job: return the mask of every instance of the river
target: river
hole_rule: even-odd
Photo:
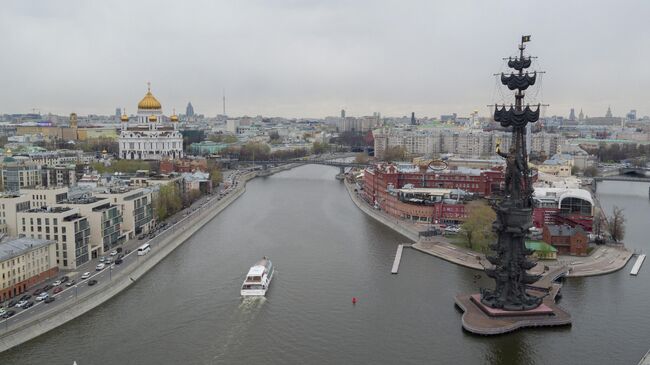
[[[398,276],[389,274],[397,244],[406,239],[372,220],[353,206],[342,183],[333,178],[339,169],[320,166],[307,166],[249,182],[246,194],[127,290],[95,310],[32,341],[0,354],[0,364],[90,364],[249,364],[256,362],[267,364],[636,364],[650,346],[649,269],[646,263],[637,278],[628,275],[632,264],[612,275],[566,280],[561,304],[573,314],[573,327],[521,331],[498,337],[479,337],[462,332],[459,312],[453,305],[454,294],[474,291],[490,282],[483,278],[474,280],[475,272],[409,249],[405,250]],[[647,184],[605,182],[598,186],[602,205],[609,211],[614,204],[623,208],[628,221],[626,241],[631,248],[648,250],[647,230],[650,214]],[[266,299],[241,300],[238,291],[249,266],[266,254],[278,269]],[[352,297],[359,298],[356,306],[351,303]]]

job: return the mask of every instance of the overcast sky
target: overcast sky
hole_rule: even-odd
[[[591,116],[603,116],[609,104],[616,116],[637,108],[639,115],[650,115],[650,1],[437,1],[329,0],[133,1],[3,1],[0,5],[0,113],[26,113],[35,108],[44,113],[112,114],[117,106],[133,113],[145,92],[148,80],[167,115],[175,108],[181,114],[190,100],[197,112],[212,116],[221,112],[221,96],[225,88],[228,116],[255,115],[297,117],[325,117],[346,109],[348,115],[359,116],[378,112],[390,116],[402,116],[414,111],[419,116],[435,116],[455,112],[464,116],[475,110],[487,116],[487,103],[503,101],[492,74],[505,70],[501,57],[515,55],[517,43],[523,33],[533,35],[527,50],[538,58],[534,66],[546,72],[535,99],[551,104],[545,115],[568,115],[571,106]]]

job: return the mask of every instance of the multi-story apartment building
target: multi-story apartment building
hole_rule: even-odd
[[[136,235],[150,232],[154,228],[155,222],[153,214],[153,207],[152,190],[148,188],[124,189],[114,189],[108,192],[94,194],[99,198],[107,198],[109,202],[118,206],[121,211],[123,220],[122,227],[123,232],[128,239],[132,238]]]
[[[73,269],[89,261],[91,252],[90,241],[90,226],[87,218],[81,215],[78,208],[62,207],[38,207],[17,213],[17,222],[19,229],[19,233],[27,237],[56,241],[56,262],[59,268],[67,270]],[[99,246],[96,246],[93,255],[98,255]]]
[[[11,239],[4,242],[0,242],[0,302],[20,295],[33,286],[56,275],[58,271],[55,259],[55,242],[46,240],[23,237],[24,238]]]
[[[26,194],[6,194],[1,196],[0,197],[0,233],[2,233],[11,236],[17,236],[18,234],[17,222],[16,218],[18,212],[29,210],[31,206],[30,203],[30,197]]]
[[[27,197],[31,202],[31,208],[41,207],[48,206],[52,206],[60,203],[68,199],[69,191],[69,187],[56,187],[54,188],[41,188],[21,189],[21,193],[27,196]]]
[[[42,186],[47,187],[64,187],[74,186],[76,183],[76,168],[74,164],[69,164],[66,165],[42,166]]]
[[[16,193],[22,188],[38,187],[42,185],[41,170],[41,166],[32,162],[27,158],[21,157],[16,158],[8,156],[3,159],[0,169],[0,187],[3,191]]]
[[[502,151],[507,151],[511,143],[511,138],[509,133],[498,131],[492,131],[488,132],[474,129],[467,130],[457,129],[444,129],[437,128],[424,130],[398,130],[380,129],[374,131],[375,154],[379,159],[383,158],[386,150],[391,147],[402,146],[411,155],[430,157],[444,153],[449,153],[464,158],[486,158],[495,156],[497,143]],[[558,148],[563,142],[562,136],[557,134],[541,133],[531,135],[531,150],[537,152],[544,151],[548,156],[558,152]]]
[[[57,206],[78,209],[81,215],[87,219],[90,226],[90,249],[93,254],[103,254],[110,251],[114,247],[125,241],[125,237],[122,233],[121,229],[122,219],[122,211],[117,205],[111,204],[108,198],[104,197],[87,197],[68,200],[62,202]]]

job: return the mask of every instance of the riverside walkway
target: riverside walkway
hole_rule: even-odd
[[[420,237],[420,232],[426,231],[428,227],[398,219],[372,207],[360,197],[352,183],[345,181],[346,187],[351,198],[355,205],[369,216],[413,241],[412,248],[419,251],[439,258],[458,265],[477,270],[492,266],[485,260],[485,254],[452,244],[443,236]],[[560,255],[557,260],[540,260],[537,266],[530,271],[539,275],[544,272],[544,265],[551,270],[566,266],[569,272],[566,277],[581,277],[601,275],[617,271],[625,267],[634,254],[621,245],[606,245],[596,247],[589,256],[572,256]]]

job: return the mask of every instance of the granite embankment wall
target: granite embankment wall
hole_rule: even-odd
[[[406,237],[412,241],[417,242],[419,238],[419,233],[404,225],[399,223],[398,219],[391,219],[383,216],[371,208],[354,192],[354,188],[345,180],[346,187],[351,198],[355,205],[369,216]]]
[[[255,171],[241,176],[239,186],[223,199],[206,208],[197,211],[198,216],[194,217],[190,216],[192,223],[177,228],[164,237],[152,247],[151,253],[143,257],[140,264],[133,265],[113,275],[110,286],[102,286],[93,291],[88,291],[80,295],[76,301],[57,306],[53,306],[51,310],[40,313],[16,325],[0,335],[0,352],[10,349],[45,333],[69,321],[82,315],[105,302],[122,291],[135,282],[174,250],[188,239],[244,193],[246,189],[246,182],[258,176]],[[290,169],[299,165],[288,165],[269,170],[273,173]]]

